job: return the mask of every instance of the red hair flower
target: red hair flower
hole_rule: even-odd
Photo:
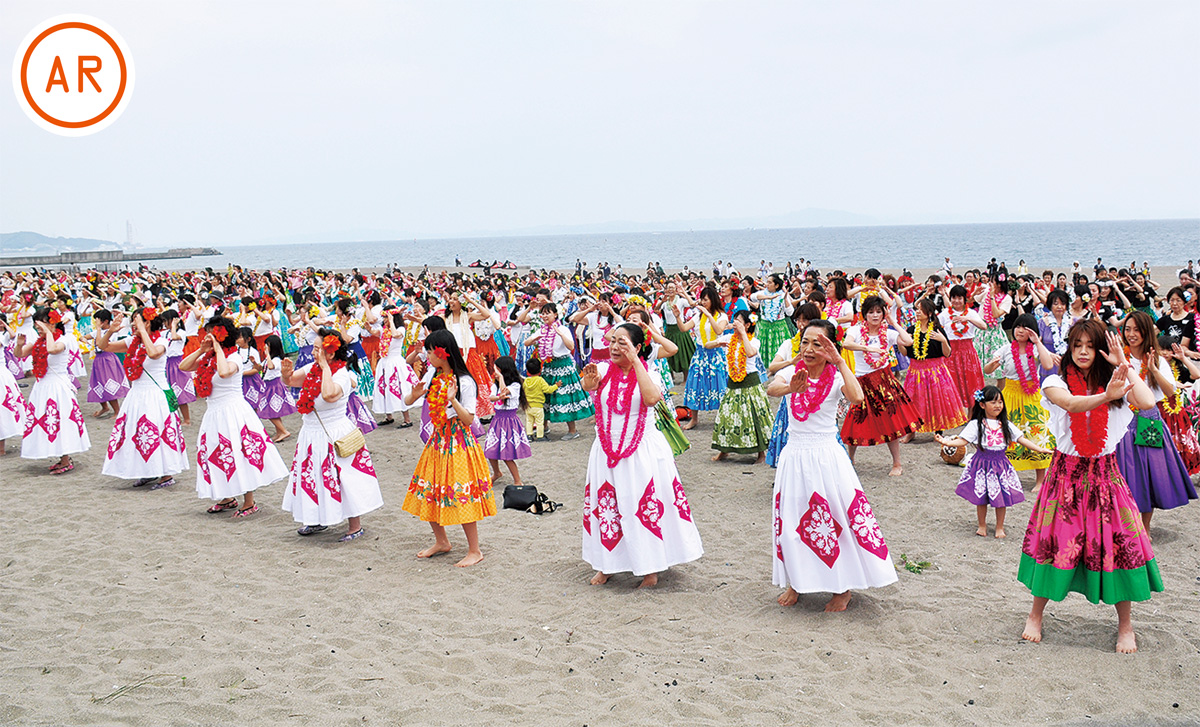
[[[336,352],[341,345],[342,341],[338,336],[330,334],[324,337],[322,341],[322,348],[327,354],[332,355]]]
[[[48,316],[49,320],[52,325],[56,325],[61,322],[62,318],[61,313],[55,309],[50,311]]]
[[[432,349],[437,356],[443,360],[448,360],[448,353],[444,347],[439,346]]]
[[[149,322],[153,320],[157,315],[156,309],[149,307],[147,307],[142,309],[142,316],[145,322]]]
[[[228,330],[223,326],[219,325],[213,327],[211,330],[212,335],[217,338],[219,343],[224,341],[228,335]]]

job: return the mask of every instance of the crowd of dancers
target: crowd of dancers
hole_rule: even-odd
[[[988,509],[995,509],[994,537],[1006,538],[1005,511],[1025,499],[1018,472],[1035,472],[1033,513],[1026,529],[1016,576],[1035,597],[1023,637],[1039,642],[1044,605],[1073,591],[1117,607],[1119,652],[1136,649],[1130,605],[1164,588],[1148,533],[1152,514],[1196,499],[1192,477],[1200,472],[1199,420],[1198,286],[1187,268],[1165,287],[1135,266],[1036,276],[995,264],[955,276],[948,259],[941,273],[920,281],[904,275],[821,273],[805,265],[743,277],[724,267],[671,275],[652,265],[645,274],[533,271],[358,274],[302,270],[199,272],[46,272],[0,274],[0,440],[21,436],[21,458],[48,461],[50,475],[71,473],[75,455],[90,448],[86,418],[113,419],[100,473],[151,489],[169,488],[194,462],[196,491],[212,513],[247,519],[260,511],[256,490],[286,479],[281,506],[309,537],[345,522],[344,543],[364,535],[363,517],[383,506],[383,496],[365,435],[382,429],[414,429],[424,444],[401,507],[431,526],[431,544],[416,555],[426,558],[453,550],[446,527],[462,526],[468,549],[456,565],[470,567],[483,559],[478,522],[497,513],[493,484],[506,475],[521,486],[520,461],[533,455],[532,441],[578,438],[578,423],[593,421],[596,434],[583,483],[582,554],[598,584],[627,571],[651,587],[664,570],[702,557],[701,537],[675,463],[704,414],[714,412],[710,446],[714,462],[741,456],[774,468],[772,578],[789,606],[803,593],[830,592],[826,611],[845,610],[853,590],[889,585],[897,579],[888,546],[853,466],[858,448],[885,445],[896,477],[918,441],[930,441],[953,463],[971,445],[955,491],[977,509],[979,536],[988,536]],[[184,436],[196,404],[205,402],[193,444]],[[290,467],[279,446],[295,439]]]

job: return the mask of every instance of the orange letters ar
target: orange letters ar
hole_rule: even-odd
[[[78,61],[78,78],[79,92],[83,92],[85,76],[98,93],[102,90],[99,84],[95,81],[93,74],[99,71],[102,66],[101,59],[96,56],[79,56]],[[60,56],[55,56],[51,71],[46,88],[47,93],[55,86],[62,86],[63,90],[69,93],[69,86],[66,80],[62,62]]]

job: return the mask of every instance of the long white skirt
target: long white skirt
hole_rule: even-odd
[[[134,381],[113,424],[102,469],[102,474],[118,478],[133,479],[173,475],[190,468],[180,416],[177,412],[170,412],[164,392],[144,373],[138,380]]]
[[[6,366],[0,364],[0,440],[24,434],[28,415],[26,402],[13,375]]]
[[[338,421],[327,424],[330,433],[328,438],[313,414],[304,414],[304,422],[297,436],[297,447],[281,507],[292,514],[295,521],[307,525],[334,525],[350,517],[357,517],[381,507],[383,503],[381,492],[369,451],[364,447],[350,458],[336,457],[330,437],[335,440],[347,434],[355,425],[348,419],[339,417]]]
[[[217,501],[236,497],[287,477],[288,471],[276,447],[269,439],[258,416],[242,396],[237,395],[218,400],[210,400],[201,423],[197,446],[197,493],[199,498]]]
[[[896,582],[898,578],[881,531],[848,456],[833,433],[791,435],[779,458],[773,494],[773,583],[778,586],[789,586],[798,593],[820,592],[841,593],[848,590],[883,586]]]
[[[412,406],[404,405],[404,397],[410,393],[416,381],[415,373],[402,356],[388,356],[378,361],[375,377],[375,390],[371,406],[373,413],[387,415],[408,410],[420,404],[415,402]]]
[[[638,576],[661,572],[672,566],[698,559],[704,553],[701,541],[668,442],[651,421],[645,428],[643,439],[634,453],[610,469],[607,465],[607,458],[598,440],[594,442],[589,458],[584,497],[582,556],[593,568],[607,574],[630,572]]]
[[[34,384],[29,395],[29,415],[25,427],[25,437],[22,443],[21,457],[27,459],[40,459],[72,454],[87,451],[90,447],[90,441],[75,393],[74,380],[65,375],[50,372]]]

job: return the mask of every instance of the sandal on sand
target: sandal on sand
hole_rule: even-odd
[[[303,536],[307,536],[322,532],[328,528],[328,526],[320,525],[305,525],[305,526],[297,530],[297,534]]]
[[[395,422],[394,417],[389,417],[385,419],[377,422],[377,425],[380,426],[391,424]]]
[[[231,500],[227,502],[218,502],[205,511],[210,514],[215,514],[227,511],[238,507],[238,504],[236,500]]]
[[[232,516],[234,518],[240,518],[249,516],[259,511],[259,507],[257,503],[250,507],[237,510]]]
[[[172,486],[176,484],[175,478],[171,477],[164,481],[158,483],[152,486],[150,490],[156,490]]]
[[[362,528],[352,533],[348,533],[340,538],[339,537],[338,543],[343,543],[351,541],[360,537],[364,534],[364,530]]]
[[[158,477],[148,477],[146,478],[142,478],[133,484],[133,487],[143,487],[159,479]]]
[[[413,426],[413,422],[404,422],[396,426],[397,429],[405,429],[409,428]]]
[[[567,434],[562,437],[560,441],[568,441],[576,439],[580,437],[580,433],[576,432],[572,432]]]
[[[64,474],[73,470],[74,466],[73,461],[69,461],[66,466],[59,467],[51,470],[50,471],[51,474],[58,475]]]

